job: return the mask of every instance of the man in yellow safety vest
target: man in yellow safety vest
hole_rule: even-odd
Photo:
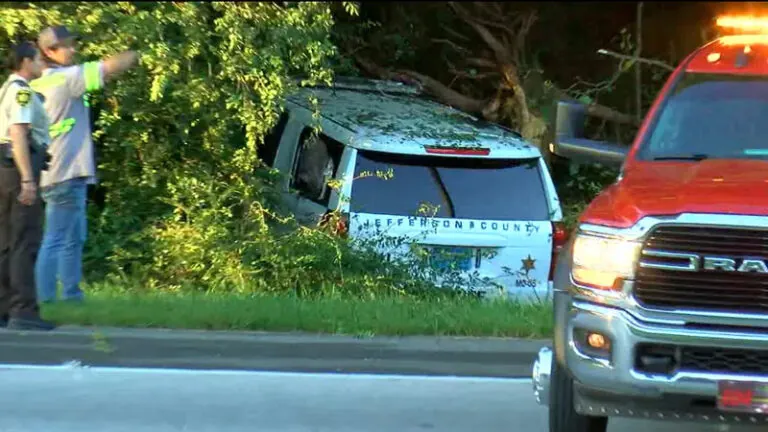
[[[38,46],[47,64],[41,77],[31,82],[32,88],[45,97],[44,106],[50,119],[50,141],[49,150],[51,157],[48,169],[41,177],[40,189],[42,198],[46,202],[44,235],[35,269],[38,300],[42,302],[56,301],[56,281],[61,280],[64,300],[78,301],[84,299],[80,284],[82,273],[82,254],[87,232],[86,213],[87,185],[96,183],[96,172],[89,108],[87,100],[89,92],[100,90],[106,82],[137,64],[138,54],[133,51],[126,51],[100,61],[96,61],[79,64],[74,63],[77,37],[64,26],[53,26],[45,29],[38,36]]]

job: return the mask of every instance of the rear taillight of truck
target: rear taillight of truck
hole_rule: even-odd
[[[557,256],[567,242],[568,238],[568,233],[564,223],[560,222],[552,222],[552,254],[548,281],[553,281]]]

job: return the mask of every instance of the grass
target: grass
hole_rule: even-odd
[[[86,302],[80,305],[59,303],[43,306],[43,316],[60,324],[95,326],[229,330],[294,331],[370,336],[375,335],[444,335],[540,338],[550,337],[552,330],[552,311],[550,306],[494,301],[482,301],[464,298],[439,298],[418,300],[402,298],[386,298],[367,300],[347,298],[329,298],[306,300],[288,296],[250,296],[231,294],[190,294],[160,293],[130,294],[100,290],[88,290]]]

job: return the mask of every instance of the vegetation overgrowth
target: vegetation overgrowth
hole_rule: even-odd
[[[190,293],[286,295],[310,299],[343,295],[360,299],[393,298],[434,298],[439,295],[423,271],[414,277],[415,262],[389,263],[370,248],[352,249],[346,240],[321,229],[301,226],[281,207],[275,185],[281,175],[268,169],[259,158],[260,143],[282,113],[284,99],[302,84],[330,84],[337,74],[359,74],[394,69],[398,63],[416,71],[418,59],[433,51],[438,30],[452,37],[462,27],[478,30],[475,9],[421,4],[405,15],[386,16],[381,6],[346,2],[7,2],[0,5],[0,48],[19,38],[34,39],[40,29],[51,24],[65,24],[82,35],[79,55],[83,61],[101,58],[128,48],[140,51],[140,66],[91,98],[100,184],[90,191],[89,232],[85,261],[88,282],[130,288],[131,293]],[[614,76],[605,82],[588,85],[579,77],[571,88],[559,78],[547,79],[547,62],[539,59],[540,50],[527,48],[520,36],[513,60],[520,79],[505,78],[527,95],[526,110],[509,108],[516,99],[503,100],[495,112],[499,121],[523,129],[542,143],[547,138],[541,122],[552,123],[552,98],[568,94],[589,104],[608,93],[608,100],[617,102],[616,92],[633,82],[631,62],[621,61]],[[569,224],[600,189],[615,179],[615,171],[554,161],[552,168]],[[422,72],[456,73],[459,88],[478,99],[500,87],[498,81],[484,81],[476,69],[455,70],[456,57],[442,52]],[[647,106],[666,75],[656,70],[646,75],[642,105]],[[625,28],[610,42],[615,50],[630,55],[635,48],[632,30]],[[356,53],[374,45],[381,56],[366,64]],[[530,13],[512,29],[520,34],[536,25]],[[385,68],[372,68],[384,58],[391,63]],[[556,6],[541,6],[553,18]],[[532,119],[536,127],[526,127],[520,119]],[[410,6],[404,3],[393,7],[400,13]],[[543,43],[542,35],[533,34],[535,43]],[[447,86],[448,76],[436,76]],[[472,60],[464,47],[464,59]]]

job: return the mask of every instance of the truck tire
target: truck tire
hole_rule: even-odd
[[[607,432],[608,417],[598,417],[582,415],[576,412],[574,405],[574,391],[573,380],[568,374],[566,370],[555,360],[552,365],[549,411],[549,432]]]

